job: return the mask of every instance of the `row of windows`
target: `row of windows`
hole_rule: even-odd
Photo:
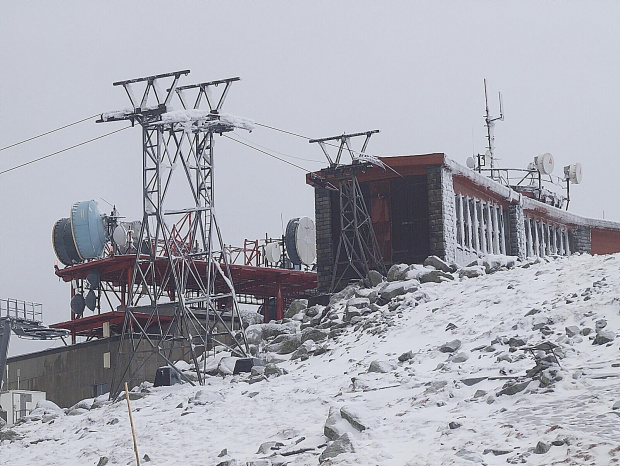
[[[525,218],[526,247],[528,256],[564,255],[566,256],[570,255],[569,238],[567,228],[554,225],[548,224],[542,221],[529,218]]]
[[[475,252],[486,254],[506,254],[506,223],[507,217],[504,210],[499,206],[460,194],[455,194],[456,224],[456,237],[458,245]]]

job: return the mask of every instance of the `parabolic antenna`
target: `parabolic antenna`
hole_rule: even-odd
[[[57,257],[62,264],[68,266],[82,261],[76,249],[71,230],[70,218],[62,218],[55,223],[52,232],[52,241],[54,250]]]
[[[535,156],[535,161],[536,167],[539,172],[543,174],[551,174],[554,168],[554,161],[553,156],[549,153],[545,153],[536,157]]]
[[[474,169],[475,167],[475,162],[474,158],[470,156],[470,157],[467,158],[466,163],[467,167],[471,169]]]
[[[114,230],[112,236],[113,240],[116,244],[121,250],[122,252],[126,252],[128,241],[128,233],[125,227],[121,224],[118,224]]]
[[[85,307],[85,300],[83,295],[79,293],[78,293],[71,299],[70,304],[71,310],[77,315],[82,315],[84,311]]]
[[[565,174],[572,184],[577,184],[581,183],[582,179],[582,167],[580,163],[575,163],[563,168],[565,173]]]
[[[300,265],[311,265],[316,258],[316,231],[314,223],[309,217],[302,217],[300,218],[294,218],[289,221],[286,228],[285,241],[286,248],[289,258],[293,264]]]
[[[92,311],[94,311],[96,307],[96,304],[97,300],[95,292],[94,292],[92,288],[87,294],[84,300],[85,304],[86,307]]]
[[[100,283],[100,275],[99,271],[95,270],[90,272],[89,272],[86,278],[87,283],[88,287],[90,290],[94,290],[98,288]]]
[[[264,254],[267,261],[271,263],[275,263],[280,261],[281,257],[281,249],[279,243],[275,242],[267,243],[264,247]]]
[[[79,202],[74,204],[71,210],[71,228],[75,244],[80,257],[83,259],[97,258],[101,256],[107,239],[106,230],[103,217],[99,211],[96,201],[92,200]]]

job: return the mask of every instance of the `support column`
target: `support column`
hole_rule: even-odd
[[[521,260],[525,259],[528,253],[527,249],[526,232],[525,219],[522,206],[517,204],[508,205],[509,231],[509,235],[510,239],[509,244],[509,251],[506,251],[511,255],[516,256]]]
[[[276,307],[276,319],[281,321],[284,317],[284,310],[282,294],[281,283],[278,282],[277,285]]]
[[[332,273],[334,258],[332,236],[332,212],[330,191],[324,188],[316,186],[315,189],[315,210],[316,232],[317,266],[317,271],[318,291],[324,293],[328,292],[331,284]]]
[[[584,226],[578,226],[573,228],[570,233],[573,252],[590,253],[591,251],[591,232],[590,227]]]
[[[452,178],[452,174],[443,166],[433,166],[428,168],[427,173],[429,212],[429,234],[430,254],[438,256],[449,263],[454,262],[456,258],[455,203],[455,198]]]

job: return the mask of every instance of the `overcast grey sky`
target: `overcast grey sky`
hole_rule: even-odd
[[[524,167],[539,153],[552,152],[558,168],[576,160],[583,164],[584,182],[572,190],[571,211],[583,215],[620,221],[618,199],[619,147],[620,5],[616,2],[427,2],[307,1],[219,2],[177,1],[37,2],[0,0],[0,147],[103,111],[127,107],[127,98],[113,81],[190,68],[185,84],[240,75],[242,81],[234,83],[223,111],[315,138],[378,128],[382,131],[372,138],[367,152],[377,155],[417,154],[442,151],[459,163],[485,147],[483,77],[488,80],[493,112],[497,110],[495,93],[502,90],[506,119],[496,127],[496,152],[502,167]],[[0,296],[42,302],[46,324],[69,319],[69,285],[59,282],[52,271],[55,258],[50,239],[53,222],[67,215],[73,202],[95,198],[109,212],[103,199],[116,204],[123,216],[141,218],[141,135],[137,127],[0,176]],[[281,217],[314,216],[313,191],[305,185],[304,172],[220,137],[216,150],[216,185],[218,217],[226,243],[241,244],[244,239],[281,235]],[[88,122],[0,153],[0,171],[121,127],[123,123],[96,124]],[[290,160],[308,169],[318,169],[326,164],[318,147],[301,139],[259,128],[243,138],[272,150],[309,160]],[[12,353],[39,348],[13,340]]]

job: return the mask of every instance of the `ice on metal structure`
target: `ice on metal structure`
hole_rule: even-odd
[[[189,74],[189,69],[170,73],[113,83],[125,89],[134,110],[104,113],[100,121],[128,120],[142,127],[143,151],[143,216],[116,367],[111,388],[111,398],[116,396],[124,382],[132,378],[143,359],[156,355],[187,381],[203,383],[204,374],[199,363],[213,345],[222,345],[237,356],[245,356],[249,353],[229,265],[215,213],[214,190],[214,136],[238,128],[250,130],[253,124],[247,119],[220,114],[221,109],[232,83],[240,79],[232,78],[184,86],[178,86],[181,77]],[[187,204],[171,206],[169,193],[180,191]],[[181,359],[187,360],[190,368],[182,372],[174,362]],[[150,314],[146,324],[135,317],[137,312]],[[195,373],[187,377],[187,370]]]
[[[339,194],[340,230],[340,236],[334,256],[330,292],[337,291],[351,279],[364,279],[372,268],[386,274],[385,267],[374,231],[373,225],[357,177],[357,173],[368,169],[373,166],[378,166],[385,169],[384,164],[376,157],[365,154],[370,137],[379,131],[373,130],[365,132],[346,134],[339,136],[310,140],[309,143],[318,143],[330,164],[328,168],[321,170],[321,174],[326,176],[328,180],[337,182],[337,190]],[[351,139],[360,136],[366,136],[360,152],[354,151],[351,147]],[[341,164],[343,152],[349,153],[351,160],[351,164]],[[336,156],[332,158],[327,146],[334,146],[338,148]],[[317,177],[311,178],[314,183]],[[330,184],[323,180],[323,184]]]

